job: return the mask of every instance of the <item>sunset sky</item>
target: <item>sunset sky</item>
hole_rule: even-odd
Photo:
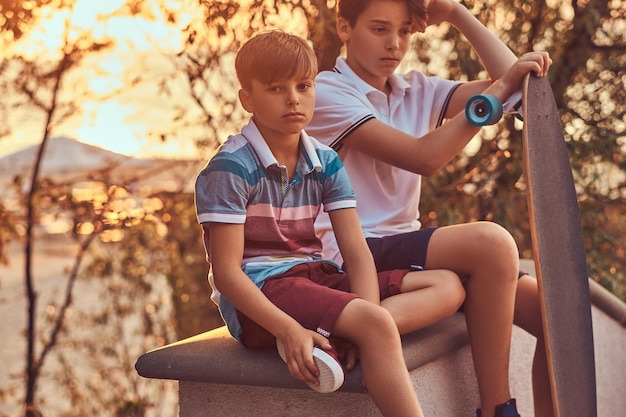
[[[163,54],[180,50],[183,42],[181,28],[188,23],[192,8],[187,6],[198,2],[161,0],[154,2],[155,7],[152,11],[158,18],[151,20],[140,16],[136,17],[114,16],[102,20],[102,16],[110,15],[124,5],[125,0],[109,0],[105,1],[77,0],[71,20],[72,25],[83,30],[93,30],[93,38],[97,40],[111,38],[115,40],[116,45],[113,49],[85,62],[83,70],[90,72],[88,88],[98,94],[105,94],[116,88],[124,88],[125,72],[133,66],[148,76],[150,71],[170,71],[174,69]],[[153,107],[156,87],[148,84],[105,101],[81,101],[82,114],[69,119],[53,136],[66,136],[117,152],[135,156],[171,155],[190,156],[195,154],[193,143],[175,143],[171,141],[164,144],[146,138],[149,129],[159,122],[147,112],[143,120],[128,121],[128,115],[139,113],[143,104],[148,103]],[[58,47],[62,39],[64,21],[68,19],[69,14],[51,10],[43,10],[43,17],[35,28],[24,39],[10,45],[12,52],[31,58],[43,59]],[[12,136],[0,138],[0,157],[41,141],[44,117],[33,117],[32,110],[14,111],[10,120]],[[157,7],[159,2],[166,2],[170,8],[179,6],[177,26],[165,23]]]
[[[182,131],[172,123],[175,103],[185,109],[185,120],[194,118],[199,112],[189,93],[189,84],[170,58],[182,50],[186,39],[183,30],[188,24],[203,31],[206,25],[198,0],[153,0],[140,2],[142,9],[138,15],[127,16],[127,0],[76,0],[72,11],[48,7],[36,9],[41,16],[25,37],[16,42],[8,42],[0,37],[0,59],[20,55],[39,63],[51,58],[54,62],[58,61],[60,47],[63,43],[64,27],[69,21],[73,40],[86,33],[94,41],[113,40],[115,45],[112,49],[87,57],[76,72],[64,79],[65,85],[62,95],[67,102],[69,96],[81,109],[53,131],[52,137],[64,136],[120,153],[137,157],[198,157],[195,139],[205,139],[205,133],[198,128]],[[0,157],[39,143],[42,138],[45,119],[43,113],[24,106],[11,109],[9,120],[10,136],[0,137]],[[279,12],[267,19],[287,31],[304,36],[307,32],[302,13],[288,12],[280,5]],[[252,0],[240,0],[237,15],[229,20],[228,27],[239,25],[249,26],[251,17],[246,6]],[[233,41],[228,35],[218,39],[209,35],[201,40],[214,47]],[[159,141],[159,133],[176,128],[176,140]],[[159,95],[159,83],[166,80],[172,96]],[[175,23],[168,22],[163,6],[176,16]],[[93,98],[86,98],[84,91],[89,91]],[[234,75],[234,71],[227,70],[226,74]],[[221,79],[219,85],[229,85]],[[141,83],[132,83],[140,77]],[[210,91],[206,96],[211,99]]]

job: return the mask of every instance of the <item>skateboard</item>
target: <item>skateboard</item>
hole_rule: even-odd
[[[593,337],[589,286],[580,216],[569,157],[555,100],[549,81],[529,74],[525,78],[523,90],[523,141],[528,202],[533,252],[539,287],[540,301],[555,413],[556,417],[597,417],[597,405]]]

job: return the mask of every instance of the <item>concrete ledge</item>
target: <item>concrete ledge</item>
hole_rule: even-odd
[[[318,417],[322,416],[343,417],[383,417],[368,393],[345,392],[339,391],[328,394],[320,394],[312,390],[230,385],[180,381],[179,398],[179,417],[206,417],[207,415],[225,417],[253,416],[258,417]],[[425,414],[430,417],[465,417],[474,416],[479,401],[474,374],[471,365],[471,353],[468,345],[458,350],[435,360],[416,370],[411,372],[411,377]],[[529,367],[529,360],[524,366]]]
[[[626,304],[613,294],[596,282],[590,279],[590,294],[591,304],[595,306],[610,317],[621,326],[626,327]]]
[[[138,359],[135,365],[137,371],[142,377],[219,384],[303,389],[310,390],[305,384],[291,377],[286,366],[275,349],[259,350],[251,350],[242,346],[230,336],[225,326],[148,352]],[[468,337],[463,313],[458,313],[428,328],[403,337],[403,347],[405,360],[410,371],[419,368],[468,344]],[[346,373],[346,379],[340,391],[357,393],[364,392],[361,383],[361,371],[358,366],[353,371]]]
[[[591,305],[597,308],[616,322],[626,328],[626,304],[620,299],[591,278],[589,279],[590,291],[590,297]],[[536,277],[536,271],[534,261],[527,259],[520,259],[520,269]]]
[[[137,361],[135,367],[140,375],[149,378],[179,380],[179,417],[205,417],[209,415],[224,417],[251,415],[258,417],[290,416],[301,417],[330,415],[340,417],[379,417],[380,413],[369,396],[362,388],[360,367],[347,373],[344,386],[337,392],[323,395],[311,390],[303,383],[292,378],[274,348],[262,351],[245,349],[229,335],[226,328],[222,327],[145,353]],[[413,383],[426,415],[431,417],[474,416],[479,400],[464,317],[461,312],[421,331],[403,337],[403,352]],[[597,385],[598,417],[610,417],[621,415],[626,407],[626,358],[623,354],[623,348],[626,344],[626,304],[595,282],[590,279]],[[511,349],[510,382],[512,395],[517,398],[519,412],[524,416],[533,416],[531,368],[536,339],[514,326]],[[522,260],[521,269],[535,275],[532,261]]]

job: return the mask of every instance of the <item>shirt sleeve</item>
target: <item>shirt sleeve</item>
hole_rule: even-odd
[[[316,99],[314,117],[307,128],[307,132],[326,145],[336,150],[340,148],[342,140],[353,130],[374,117],[364,94],[360,91],[359,86],[337,73],[330,71],[321,72],[316,81]]]
[[[197,176],[195,186],[195,200],[197,215],[199,223],[214,222],[222,223],[241,224],[245,223],[247,202],[250,188],[245,167],[236,160],[217,154]]]
[[[351,184],[347,173],[337,153],[331,149],[320,149],[319,156],[324,159],[325,173],[323,185],[323,194],[322,199],[324,207],[324,211],[330,211],[347,208],[356,208],[356,196]]]
[[[451,99],[454,92],[461,84],[460,82],[449,80],[434,76],[426,76],[422,73],[417,71],[413,71],[405,75],[406,81],[414,86],[419,86],[419,93],[414,94],[414,98],[417,102],[413,104],[413,108],[419,111],[423,117],[428,117],[428,122],[427,131],[421,132],[423,134],[438,127],[442,124]]]

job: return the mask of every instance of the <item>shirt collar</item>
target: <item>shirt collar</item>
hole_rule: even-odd
[[[278,162],[252,119],[250,119],[249,123],[243,127],[241,133],[251,146],[266,170],[272,165],[279,165]],[[314,170],[318,172],[322,169],[321,163],[319,159],[311,138],[303,130],[300,135],[300,149],[306,160],[308,167],[306,174]]]

